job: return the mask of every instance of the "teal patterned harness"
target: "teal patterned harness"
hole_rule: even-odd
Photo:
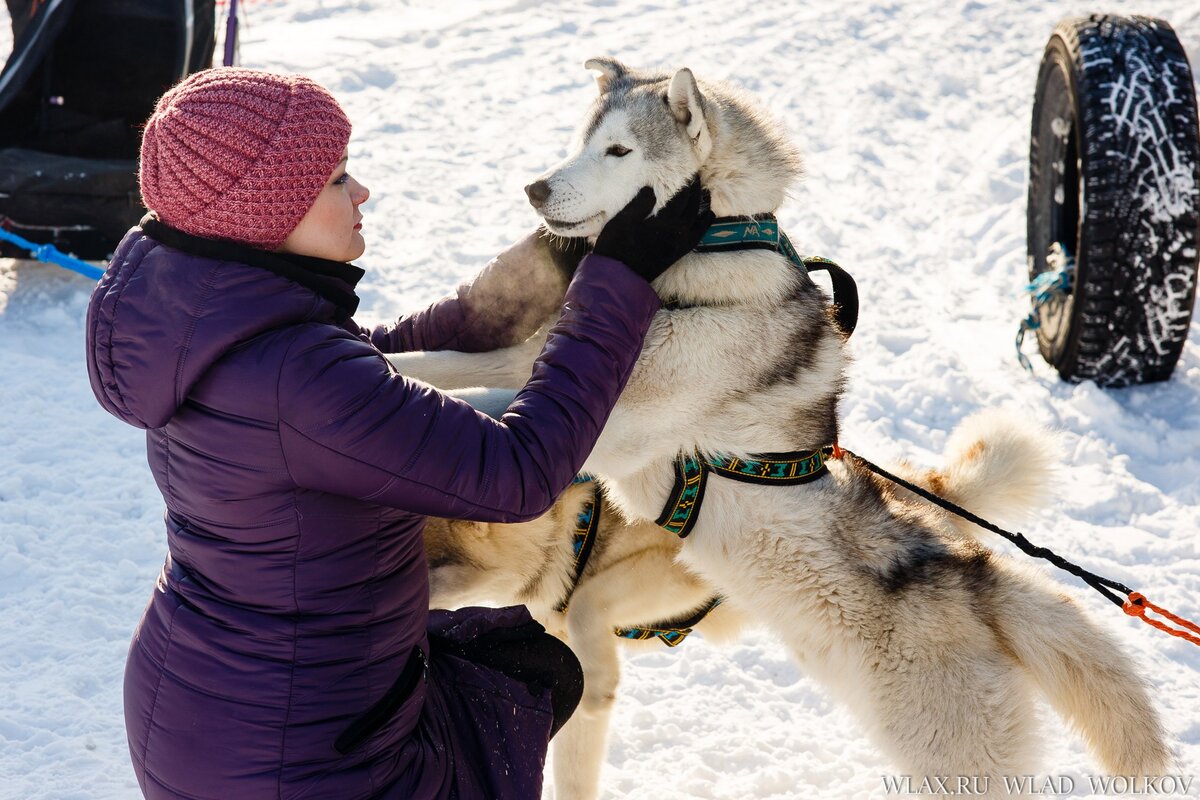
[[[584,504],[577,515],[575,528],[572,538],[574,576],[565,596],[555,608],[558,613],[565,613],[571,597],[585,570],[598,534],[603,499],[602,488],[596,483],[592,494]],[[662,622],[646,627],[623,627],[613,629],[617,636],[633,640],[648,640],[656,637],[669,646],[674,647],[681,643],[684,639],[704,617],[721,603],[724,598],[712,597],[699,610],[682,619]],[[592,482],[591,476],[581,475],[575,479],[575,483]]]
[[[709,474],[713,473],[737,481],[762,485],[787,486],[803,484],[823,477],[827,472],[826,462],[834,452],[833,445],[819,450],[760,454],[744,458],[725,456],[704,457],[694,454],[677,458],[674,465],[676,475],[674,485],[661,514],[655,522],[658,526],[682,539],[689,535],[697,522]]]
[[[560,613],[565,612],[571,597],[582,576],[594,546],[600,522],[602,505],[602,489],[596,482],[592,495],[585,503],[578,514],[572,540],[573,552],[573,579],[564,597],[554,609]],[[592,482],[591,476],[581,475],[575,478],[573,483]]]
[[[756,454],[743,458],[719,455],[703,456],[698,453],[682,455],[675,460],[675,483],[656,525],[682,538],[686,538],[696,524],[709,473],[714,473],[730,479],[763,485],[795,485],[819,479],[827,473],[826,461],[835,451],[836,445],[813,451]],[[771,213],[747,217],[724,217],[714,221],[695,250],[699,252],[721,252],[750,249],[768,249],[782,254],[796,266],[808,272],[823,270],[828,272],[833,284],[835,313],[843,334],[848,338],[857,324],[858,304],[857,287],[852,277],[831,260],[817,257],[801,257]]]
[[[752,249],[756,246],[766,249],[779,250],[781,240],[787,237],[780,231],[776,218],[772,215],[763,215],[759,217],[741,218],[723,218],[716,221],[710,226],[695,249],[701,252],[710,252],[725,249]]]
[[[832,282],[834,307],[838,323],[846,338],[851,335],[857,324],[859,304],[856,282],[848,273],[833,261],[820,257],[800,256],[772,213],[746,217],[722,217],[714,221],[694,250],[701,253],[723,252],[752,249],[772,250],[785,256],[793,265],[808,272],[823,271],[828,273]],[[680,303],[667,303],[666,308],[680,308]]]
[[[633,640],[648,640],[656,637],[670,647],[678,646],[710,612],[723,602],[724,598],[716,596],[707,601],[694,613],[688,617],[643,628],[619,628],[615,631],[618,636]]]

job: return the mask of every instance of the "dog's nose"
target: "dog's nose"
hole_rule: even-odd
[[[539,180],[524,187],[526,193],[532,206],[536,209],[540,209],[544,204],[551,194],[551,187],[545,180]]]

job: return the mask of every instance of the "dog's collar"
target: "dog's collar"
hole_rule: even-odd
[[[796,266],[808,272],[827,271],[831,279],[833,291],[833,304],[838,324],[847,339],[853,332],[857,323],[859,304],[857,286],[852,276],[833,261],[819,257],[801,257],[780,227],[775,215],[769,214],[716,218],[695,248],[695,252],[706,253],[753,249],[773,250],[784,255]],[[665,308],[672,311],[692,307],[676,300],[663,303]]]
[[[743,482],[762,485],[788,486],[806,483],[823,477],[827,472],[826,460],[834,454],[834,445],[819,450],[758,454],[745,459],[729,456],[705,457],[695,454],[681,456],[674,461],[675,481],[662,512],[655,522],[658,526],[682,539],[689,535],[697,522],[709,473]]]
[[[729,217],[721,217],[714,220],[694,250],[698,252],[716,252],[747,249],[766,249],[779,251],[780,247],[781,234],[776,217],[772,214],[764,214],[751,216]]]

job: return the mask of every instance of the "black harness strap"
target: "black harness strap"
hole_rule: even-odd
[[[833,261],[820,257],[800,257],[785,234],[780,232],[780,250],[794,263],[803,265],[810,273],[814,271],[826,271],[830,276],[833,292],[833,299],[837,321],[845,336],[849,338],[856,328],[859,311],[859,300],[856,283],[851,275]]]
[[[596,483],[592,496],[585,503],[578,514],[572,543],[574,552],[573,578],[563,599],[554,609],[563,614],[567,609],[569,602],[585,571],[598,536],[603,498],[601,486]],[[642,640],[657,637],[670,646],[677,646],[709,612],[722,602],[723,598],[715,596],[697,611],[683,619],[661,623],[647,628],[615,628],[614,633],[624,638]],[[585,482],[591,479],[582,475],[576,482]]]

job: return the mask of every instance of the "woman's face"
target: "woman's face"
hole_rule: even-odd
[[[369,198],[369,190],[346,172],[348,155],[344,153],[313,205],[279,248],[283,252],[317,257],[344,262],[349,262],[361,256],[365,250],[365,242],[361,233],[362,216],[358,207]]]

